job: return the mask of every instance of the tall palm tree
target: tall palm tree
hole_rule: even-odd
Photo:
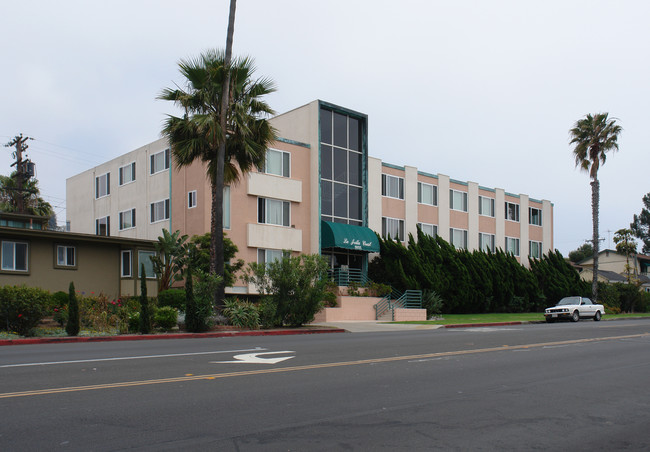
[[[589,173],[591,180],[592,193],[593,249],[593,267],[592,296],[595,303],[597,301],[598,293],[597,277],[598,273],[599,231],[599,188],[598,171],[601,165],[606,162],[606,152],[619,150],[618,137],[623,128],[616,123],[616,119],[608,119],[608,113],[599,113],[594,115],[588,114],[582,119],[578,120],[569,132],[571,139],[570,144],[575,145],[573,152],[576,166]]]
[[[179,63],[180,72],[187,80],[187,88],[164,89],[157,98],[171,101],[186,111],[183,117],[169,115],[165,121],[162,133],[170,142],[175,163],[181,168],[199,160],[207,164],[207,173],[210,179],[212,199],[211,210],[211,247],[210,272],[224,277],[223,226],[223,184],[236,183],[244,172],[263,165],[268,145],[276,139],[276,132],[266,118],[275,113],[262,98],[276,90],[273,81],[268,78],[252,79],[255,69],[252,58],[234,58],[230,65],[226,65],[224,51],[210,50],[193,59],[183,60]],[[226,128],[221,127],[223,86],[229,78],[229,91],[225,114]],[[216,306],[219,310],[223,302],[224,286],[215,296]]]

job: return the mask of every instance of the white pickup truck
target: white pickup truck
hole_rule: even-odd
[[[547,308],[544,313],[546,321],[550,323],[559,319],[567,318],[574,322],[578,322],[580,318],[591,318],[598,322],[605,313],[604,306],[600,304],[595,304],[588,298],[576,296],[562,298],[554,307]]]

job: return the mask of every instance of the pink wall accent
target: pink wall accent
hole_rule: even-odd
[[[410,309],[396,308],[394,312],[394,321],[423,321],[427,320],[426,309]]]
[[[438,225],[439,221],[438,222],[439,217],[438,208],[437,206],[432,206],[425,204],[418,204],[418,222],[431,224]]]
[[[449,210],[450,220],[450,226],[451,228],[468,230],[469,220],[468,213],[454,210]]]
[[[479,231],[485,233],[496,234],[496,218],[479,215]]]
[[[314,322],[340,321],[345,320],[357,320],[361,321],[368,320],[375,320],[376,315],[374,305],[379,302],[382,298],[374,297],[358,297],[342,296],[338,298],[338,307],[334,308],[324,308],[316,314]]]
[[[385,197],[382,197],[382,216],[405,220],[405,201],[397,199]]]

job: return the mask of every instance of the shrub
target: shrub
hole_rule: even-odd
[[[294,326],[299,326],[312,321],[315,314],[324,306],[322,302],[327,285],[327,261],[321,256],[316,254],[291,257],[287,251],[282,258],[272,263],[262,264],[250,263],[244,280],[255,284],[262,294],[268,296],[276,306],[276,313],[279,323]]]
[[[164,307],[166,306],[174,308],[181,312],[185,312],[185,303],[186,301],[185,290],[181,288],[173,288],[167,290],[161,291],[158,295],[158,307]]]
[[[71,282],[69,286],[68,301],[68,320],[66,324],[66,331],[69,336],[77,336],[80,330],[80,326],[79,305],[77,299],[73,282]]]
[[[50,296],[49,292],[37,288],[33,288],[22,286],[5,286],[0,288],[0,329],[5,328],[9,331],[15,332],[23,336],[27,336],[32,334],[32,329],[37,326],[40,321],[46,313],[48,304],[50,300]]]
[[[139,331],[140,323],[140,313],[138,312],[134,312],[128,315],[128,331],[133,333]]]
[[[383,297],[390,294],[392,292],[392,288],[389,284],[378,283],[371,280],[367,286],[371,296],[378,297]]]
[[[619,307],[615,306],[610,306],[606,304],[604,305],[605,313],[608,314],[612,315],[620,314],[621,311]]]
[[[207,331],[211,325],[211,317],[213,309],[213,296],[223,280],[219,276],[198,271],[198,279],[193,282],[193,276],[189,267],[186,282],[186,327],[188,331],[197,332]]]
[[[164,306],[157,309],[154,315],[154,321],[155,325],[164,330],[170,330],[177,325],[178,321],[178,313],[177,309],[169,306]]]
[[[223,313],[228,319],[231,325],[242,328],[257,329],[260,325],[260,317],[258,309],[254,304],[248,301],[241,301],[235,298],[236,299],[226,299],[224,306]]]
[[[443,300],[441,296],[436,292],[432,290],[425,289],[423,292],[422,305],[427,311],[427,318],[441,314],[443,309]]]
[[[347,295],[349,296],[358,297],[362,296],[359,289],[360,289],[360,285],[358,282],[354,281],[350,281],[348,284],[347,291]]]
[[[258,305],[258,309],[260,326],[265,329],[277,327],[282,325],[282,321],[278,318],[277,313],[276,305],[270,297],[263,297]],[[334,294],[334,307],[336,304],[336,297]]]
[[[58,291],[51,295],[51,299],[50,303],[51,309],[51,313],[53,320],[59,323],[62,328],[67,321],[68,317],[67,307],[68,301],[68,294],[62,291]]]

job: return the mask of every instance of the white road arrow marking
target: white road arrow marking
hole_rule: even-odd
[[[296,357],[294,356],[288,356],[272,358],[267,358],[260,356],[263,355],[281,354],[292,353],[296,353],[292,351],[278,351],[276,352],[253,353],[234,355],[233,357],[237,361],[214,361],[210,363],[245,363],[268,364],[274,364]]]

